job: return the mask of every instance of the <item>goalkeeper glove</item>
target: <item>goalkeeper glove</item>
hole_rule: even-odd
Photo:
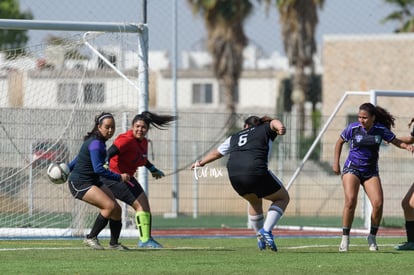
[[[158,179],[165,176],[165,174],[161,171],[157,169],[153,164],[149,169],[149,170],[154,178]]]

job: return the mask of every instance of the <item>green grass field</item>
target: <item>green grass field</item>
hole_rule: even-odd
[[[346,253],[338,253],[339,236],[338,238],[276,238],[279,252],[265,251],[258,251],[255,238],[157,238],[166,248],[158,250],[137,249],[135,239],[122,239],[124,244],[132,249],[128,251],[94,251],[84,246],[81,239],[59,240],[0,240],[0,270],[2,274],[336,274],[413,274],[413,267],[414,251],[395,251],[393,246],[404,240],[400,238],[378,237],[378,243],[380,250],[376,252],[369,252],[365,238],[351,238],[350,252]],[[104,246],[108,246],[108,238],[100,240]]]

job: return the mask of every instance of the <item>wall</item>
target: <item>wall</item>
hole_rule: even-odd
[[[322,61],[324,70],[323,77],[323,95],[322,114],[326,119],[331,114],[346,91],[393,90],[414,90],[414,79],[413,75],[414,67],[414,34],[367,35],[359,36],[336,35],[324,37]],[[332,161],[332,152],[334,144],[343,128],[348,124],[346,117],[350,115],[357,115],[359,104],[371,101],[367,92],[367,96],[352,96],[347,99],[328,129],[323,138],[324,145],[323,158],[327,161]],[[407,126],[409,120],[414,114],[412,110],[413,98],[379,97],[376,104],[383,107],[396,117],[396,127],[392,130],[398,135],[409,135],[409,130]],[[405,153],[400,151],[401,157],[406,157]],[[384,154],[386,154],[386,150],[382,150]]]

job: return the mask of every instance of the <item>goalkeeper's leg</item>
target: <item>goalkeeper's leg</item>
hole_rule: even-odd
[[[138,247],[145,248],[162,248],[162,245],[160,244],[152,238],[151,233],[151,225],[152,223],[151,212],[139,211],[137,212],[136,213],[136,221],[140,239],[138,243]]]
[[[131,178],[131,182],[135,184],[132,186],[128,186],[130,192],[126,193],[123,200],[133,207],[136,212],[135,215],[135,220],[137,227],[139,235],[138,247],[155,248],[162,248],[162,246],[152,238],[151,234],[152,222],[152,217],[149,202],[147,197],[145,193],[140,185],[135,179],[136,178]]]

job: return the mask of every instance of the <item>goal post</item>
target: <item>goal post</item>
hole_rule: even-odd
[[[95,208],[72,198],[65,184],[57,186],[49,182],[45,172],[48,163],[53,160],[70,161],[78,151],[83,136],[91,129],[94,116],[103,110],[111,111],[117,119],[117,132],[123,132],[129,124],[126,120],[136,114],[148,109],[148,30],[146,24],[103,23],[0,19],[0,29],[52,30],[84,32],[84,35],[74,35],[64,39],[56,45],[29,45],[26,49],[27,55],[9,59],[3,58],[0,70],[0,160],[0,237],[62,237],[83,235],[97,213]],[[123,230],[122,235],[137,234],[134,230]],[[146,180],[139,179],[145,189]],[[119,62],[126,55],[126,62]],[[105,230],[102,235],[110,235]]]
[[[66,21],[33,20],[11,19],[0,19],[0,28],[3,29],[26,30],[44,30],[75,31],[85,32],[89,31],[104,32],[118,32],[141,33],[145,33],[146,25],[142,23],[138,24],[134,24],[97,22]]]

